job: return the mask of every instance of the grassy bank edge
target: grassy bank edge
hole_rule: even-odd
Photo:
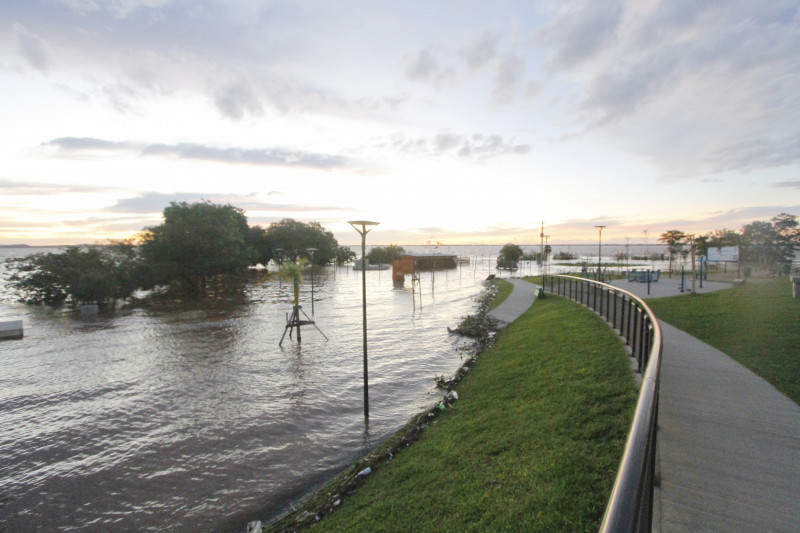
[[[489,306],[489,310],[492,310],[496,308],[506,301],[507,299],[513,291],[513,284],[506,280],[498,278],[495,278],[494,281],[498,289],[497,293],[492,301]]]
[[[431,414],[438,416],[440,412],[447,418],[451,418],[453,412],[458,412],[460,406],[456,404],[455,410],[424,412],[414,418],[399,432],[379,447],[372,453],[357,462],[304,502],[302,507],[271,527],[270,531],[298,530],[307,525],[312,525],[321,517],[342,505],[342,496],[353,494],[360,485],[373,480],[358,476],[359,472],[368,467],[380,469],[382,464],[392,460],[400,451],[405,449],[412,442],[420,438],[423,428],[431,426],[437,422],[431,419]],[[577,519],[577,523],[571,518],[564,518],[569,516],[570,509],[552,509],[549,517],[541,519],[549,522],[548,528],[554,527],[553,519],[557,523],[562,517],[565,521],[562,525],[565,530],[572,530],[576,527],[580,530],[592,530],[596,527],[610,489],[622,449],[636,395],[628,367],[627,357],[621,344],[611,330],[592,313],[579,308],[570,302],[565,304],[570,306],[569,316],[584,313],[577,321],[595,322],[589,335],[593,336],[600,331],[608,335],[612,340],[610,345],[606,345],[600,349],[608,351],[608,346],[613,345],[618,352],[617,356],[620,363],[616,371],[621,372],[625,378],[615,377],[629,382],[627,393],[614,393],[625,395],[629,405],[621,420],[616,421],[614,444],[613,459],[592,457],[591,463],[598,461],[606,465],[608,471],[599,497],[594,496],[592,515],[587,524],[585,518]],[[516,322],[507,330],[500,333],[498,344],[504,342],[515,343],[511,350],[519,349],[519,342],[526,343],[526,337],[533,335],[520,331],[514,332]],[[527,321],[529,327],[535,317],[529,309],[520,325],[524,328]],[[478,362],[486,357],[499,357],[494,347],[481,356]],[[592,437],[601,440],[609,428],[605,427],[601,430],[595,429],[601,433]],[[556,393],[569,398],[572,394],[568,385],[566,389]],[[582,343],[587,344],[584,339],[572,339],[579,344],[573,345],[572,351]],[[556,305],[560,298],[552,298],[545,305]],[[514,530],[512,526],[506,524],[496,530]],[[596,478],[590,481],[582,480],[578,485],[596,483]],[[552,415],[555,419],[561,417],[564,413],[559,412]],[[507,435],[500,440],[509,438],[513,439],[513,435]],[[573,444],[565,443],[565,448],[571,448]],[[572,505],[562,501],[559,505]],[[563,376],[557,379],[563,383]],[[561,444],[554,446],[560,450]],[[529,466],[533,471],[537,468]],[[429,434],[432,428],[424,434]],[[550,330],[554,329],[550,323]],[[561,306],[567,301],[562,301]],[[579,372],[585,371],[579,368]],[[339,515],[340,511],[333,516]]]

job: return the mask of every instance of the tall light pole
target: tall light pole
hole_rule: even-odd
[[[317,248],[310,248],[305,249],[310,253],[311,257],[311,296],[312,312],[312,316],[314,316],[314,252],[318,250]]]
[[[281,257],[280,256],[284,249],[280,248],[276,248],[275,250],[276,254],[276,258],[279,266],[279,276],[278,274],[279,282],[279,288],[283,287],[282,286],[282,277],[280,272],[280,268],[282,265]]]
[[[366,254],[365,250],[366,234],[379,224],[379,222],[361,220],[357,221],[347,221],[361,236],[362,242],[362,298],[363,320],[363,371],[364,393],[364,412],[365,420],[368,420],[369,416],[368,374],[367,337],[366,283],[365,272],[366,274]],[[368,225],[371,228],[367,229]]]
[[[544,231],[544,223],[543,220],[541,226],[540,239],[541,243],[539,261],[540,259],[540,273],[543,278],[544,274],[544,236],[545,238]]]
[[[595,228],[599,230],[599,235],[598,258],[598,264],[597,281],[600,281],[601,273],[601,261],[602,239],[602,230],[607,226],[603,225],[596,225]]]

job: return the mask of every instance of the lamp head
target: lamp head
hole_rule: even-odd
[[[360,233],[365,234],[369,232],[375,226],[379,225],[379,222],[363,220],[359,220],[355,221],[347,221],[354,229]],[[373,226],[369,229],[367,229],[367,226]],[[361,226],[361,229],[360,229],[356,226]]]

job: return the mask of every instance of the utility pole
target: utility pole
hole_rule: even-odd
[[[539,259],[541,268],[540,268],[542,276],[544,275],[544,222],[542,221],[541,225],[540,240],[541,238],[540,254]]]

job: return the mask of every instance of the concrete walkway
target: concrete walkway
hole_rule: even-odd
[[[648,283],[633,282],[625,280],[613,280],[610,284],[630,292],[643,299],[650,298],[672,296],[691,293],[691,279],[687,278],[685,291],[680,293],[680,274],[672,278],[662,275],[660,281],[650,283],[648,295]],[[707,281],[703,281],[703,286],[701,289],[699,279],[695,284],[695,292],[699,294],[711,292],[732,287],[730,283]]]
[[[502,278],[506,281],[510,282],[514,287],[512,292],[506,300],[493,310],[489,311],[489,315],[497,319],[501,328],[506,327],[520,316],[532,305],[536,298],[539,287],[522,279],[510,278]]]
[[[664,344],[659,401],[659,427],[657,441],[659,485],[656,489],[653,530],[663,532],[800,532],[800,407],[764,380],[720,351],[661,321]],[[681,294],[677,289],[679,281],[666,278],[650,286],[650,298]],[[620,280],[612,283],[644,298],[648,297],[646,284]],[[704,282],[704,289],[696,288],[699,293],[730,287],[723,283]]]
[[[657,454],[658,483],[655,496],[653,531],[666,533],[687,532],[800,532],[800,407],[764,380],[723,353],[680,330],[661,322],[664,341],[661,376]],[[508,279],[515,285],[511,297],[490,313],[507,325],[528,309],[535,299],[538,287],[522,280]],[[643,298],[679,295],[679,279],[662,278],[659,282],[651,284],[649,297],[646,284],[619,280],[612,283]],[[731,287],[726,283],[704,282],[702,289],[696,284],[696,292],[707,292]]]
[[[657,446],[660,485],[657,489],[654,531],[669,532],[800,532],[800,407],[764,380],[723,353],[680,330],[661,322],[664,341],[659,400],[659,426]]]

